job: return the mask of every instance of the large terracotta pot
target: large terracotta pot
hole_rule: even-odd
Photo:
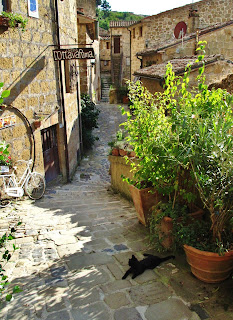
[[[123,149],[119,149],[119,155],[122,156],[126,156],[127,155],[127,151]]]
[[[186,254],[187,261],[191,268],[191,272],[199,279],[207,283],[217,283],[222,281],[228,278],[233,270],[233,251],[228,252],[221,256],[219,254],[210,252],[202,251],[187,245],[184,245],[184,249]]]
[[[161,240],[163,237],[164,239],[162,242],[162,246],[167,249],[168,249],[172,246],[173,242],[172,230],[173,228],[173,222],[172,218],[168,217],[164,217],[161,221],[160,230],[161,232],[159,236]],[[190,218],[189,220],[188,218],[187,224],[188,224],[192,223],[193,219],[197,220],[201,220],[204,213],[204,210],[199,208],[195,208],[197,209],[196,211],[189,214]],[[182,219],[181,217],[180,221]]]
[[[112,155],[115,156],[119,156],[119,149],[115,148],[113,148],[111,152]]]
[[[155,205],[156,205],[165,198],[160,194],[156,190],[151,188],[139,189],[132,185],[130,185],[130,190],[133,201],[137,214],[139,221],[140,222],[144,225],[148,225],[149,219],[151,215],[151,208]]]

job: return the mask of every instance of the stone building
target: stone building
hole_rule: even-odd
[[[142,58],[138,53],[143,52],[144,66],[145,64],[159,63],[171,58],[195,54],[196,38],[196,31],[200,29],[201,35],[201,40],[205,39],[205,35],[204,30],[212,27],[217,24],[223,26],[233,19],[233,0],[203,0],[177,8],[155,15],[147,17],[137,22],[129,27],[131,34],[131,75],[133,76],[134,72],[142,67],[143,67]],[[229,40],[231,36],[229,34],[227,43],[221,40],[221,37],[207,45],[207,54],[216,54],[221,53],[225,55],[225,49],[230,50],[229,46],[230,46]],[[189,36],[193,37],[192,47],[186,52],[186,43],[182,41],[188,38]],[[149,55],[150,50],[157,50],[158,54],[154,57]],[[174,46],[175,52],[174,53],[169,45],[176,42],[180,44],[178,46]],[[221,52],[217,52],[218,47],[222,47]],[[219,43],[216,49],[214,47],[217,41]],[[221,31],[225,33],[226,29]],[[166,54],[164,55],[164,50],[166,50]],[[215,33],[212,38],[216,37]],[[211,38],[211,30],[209,34]],[[168,46],[168,48],[163,48]]]
[[[205,64],[205,73],[206,79],[205,83],[209,86],[216,86],[213,84],[219,83],[230,76],[233,72],[233,62],[227,59],[225,59],[220,55],[206,55],[204,60]],[[134,74],[141,79],[142,85],[148,89],[151,93],[158,92],[164,92],[164,78],[166,74],[166,69],[167,61],[165,62],[151,65],[151,66],[140,69]],[[202,63],[196,63],[197,59],[196,55],[191,57],[175,58],[170,60],[172,65],[172,69],[177,76],[181,76],[184,74],[186,66],[190,63],[191,71],[189,77],[189,89],[197,86],[196,78],[199,73],[199,69],[202,65]],[[232,83],[231,85],[231,91],[232,89]]]
[[[95,55],[95,59],[89,59],[80,61],[79,65],[80,77],[81,78],[80,87],[81,93],[86,93],[90,95],[91,99],[95,102],[99,101],[101,97],[101,85],[100,72],[99,37],[99,28],[98,23],[96,19],[96,0],[77,0],[78,12],[77,10],[78,30],[78,37],[80,45],[86,47],[93,47]]]
[[[131,71],[131,40],[129,26],[136,22],[134,21],[110,21],[110,27],[111,49],[111,68],[112,82],[117,87],[124,85],[126,80],[130,79]]]
[[[184,65],[188,58],[192,61],[197,58],[197,50],[198,41],[207,41],[206,48],[205,48],[208,65],[206,68],[205,73],[207,77],[207,84],[219,83],[229,76],[232,72],[233,58],[233,45],[232,41],[233,31],[233,21],[229,21],[224,23],[218,24],[199,30],[195,33],[190,34],[182,38],[182,40],[178,39],[163,43],[160,43],[157,47],[149,48],[137,53],[137,55],[141,60],[141,64],[142,68],[133,73],[140,78],[144,85],[148,87],[152,91],[160,91],[157,84],[153,83],[156,77],[156,72],[159,70],[164,72],[167,61],[171,61],[175,66],[175,71],[183,69]],[[216,62],[210,66],[208,56],[213,55],[221,57],[221,62]],[[196,76],[195,72],[192,72],[191,77]],[[226,86],[225,88],[230,90],[230,87]]]
[[[99,34],[100,36],[100,66],[101,74],[104,73],[111,73],[111,45],[110,32],[104,29],[100,28]]]
[[[0,140],[4,140],[10,144],[10,151],[13,161],[20,159],[29,160],[31,157],[34,161],[34,168],[46,176],[47,181],[52,180],[61,174],[64,181],[69,180],[75,170],[81,154],[82,146],[81,136],[80,101],[80,85],[82,81],[79,70],[79,60],[59,60],[64,58],[64,49],[85,47],[78,37],[82,37],[79,32],[80,26],[77,22],[77,5],[76,0],[64,1],[55,1],[44,0],[43,2],[39,1],[28,2],[18,1],[11,1],[8,8],[2,7],[29,19],[25,31],[21,30],[20,25],[15,28],[11,28],[1,22],[0,29],[0,58],[1,80],[4,84],[4,89],[11,89],[11,94],[4,102],[6,107],[1,107],[0,116],[1,127],[0,132]],[[60,50],[56,56],[58,60],[54,61],[53,50]],[[30,3],[37,6],[32,8]],[[91,8],[89,0],[87,4]]]

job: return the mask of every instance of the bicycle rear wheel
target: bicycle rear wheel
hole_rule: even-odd
[[[45,185],[46,185],[44,177],[40,174],[36,172],[32,172],[34,173],[31,173],[25,184],[25,192],[31,199],[35,200],[39,199],[44,195],[45,189]]]

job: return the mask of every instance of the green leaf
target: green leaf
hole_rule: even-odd
[[[24,291],[21,289],[20,288],[17,284],[13,289],[13,293],[18,293]]]
[[[11,301],[12,297],[12,294],[8,294],[6,297],[6,301],[9,301],[7,302]]]
[[[1,97],[3,98],[7,98],[10,94],[10,90],[6,90],[2,92]]]

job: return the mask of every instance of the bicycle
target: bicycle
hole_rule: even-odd
[[[28,195],[30,199],[36,200],[40,199],[44,195],[46,183],[44,177],[40,173],[36,172],[32,172],[30,167],[34,160],[31,159],[27,161],[23,160],[19,160],[15,162],[26,163],[26,167],[24,171],[19,179],[17,179],[16,172],[17,166],[13,166],[13,172],[10,174],[1,174],[0,176],[3,180],[3,192],[7,195],[11,197],[19,198],[23,196],[24,194]],[[3,199],[1,196],[0,203],[0,207],[5,207],[9,202],[9,200]]]

